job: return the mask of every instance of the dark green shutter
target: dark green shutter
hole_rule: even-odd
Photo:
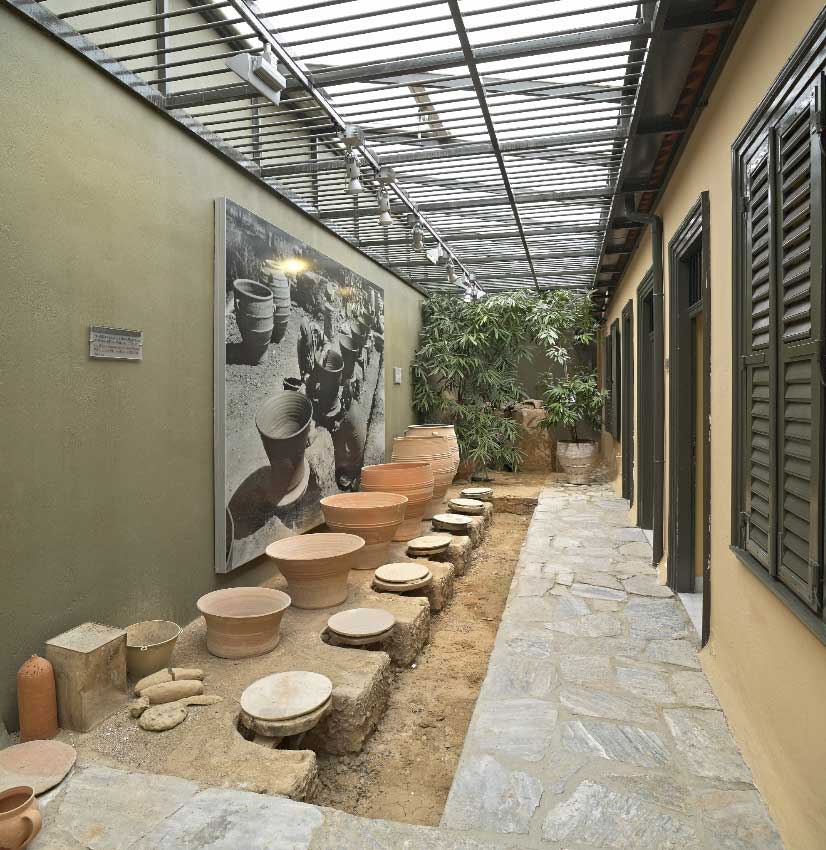
[[[605,430],[612,434],[613,379],[612,370],[613,362],[611,340],[610,332],[604,337],[603,346],[603,388],[607,393],[607,397],[605,401],[603,413],[603,421]]]
[[[612,324],[610,334],[610,341],[612,364],[611,372],[612,376],[611,415],[611,432],[616,440],[620,440],[621,400],[621,357],[619,320],[615,320]]]
[[[775,128],[776,161],[776,270],[777,420],[777,512],[778,520],[777,577],[814,609],[819,607],[818,586],[821,557],[821,527],[823,440],[823,388],[821,377],[823,262],[823,202],[822,155],[817,127],[816,90],[808,99],[791,107]]]
[[[745,274],[748,282],[744,302],[745,347],[742,365],[744,369],[743,428],[742,443],[745,493],[743,523],[744,546],[768,570],[772,563],[772,542],[774,538],[773,507],[774,432],[770,393],[774,374],[771,339],[771,317],[773,298],[771,250],[771,232],[772,212],[769,158],[767,148],[763,147],[753,158],[747,170],[745,192],[747,203],[745,214],[746,238]]]

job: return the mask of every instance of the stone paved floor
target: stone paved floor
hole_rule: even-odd
[[[488,841],[494,835],[508,835],[510,847],[625,850],[783,850],[781,842],[699,663],[697,634],[679,600],[657,583],[648,540],[639,529],[628,526],[626,501],[616,498],[608,486],[577,487],[557,485],[544,488],[524,545],[491,660],[441,825]]]

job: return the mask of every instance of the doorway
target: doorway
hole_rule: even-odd
[[[678,229],[669,245],[669,546],[667,579],[669,586],[680,595],[705,644],[708,636],[710,605],[709,551],[710,487],[709,456],[710,352],[710,285],[708,235],[708,193],[703,193]]]
[[[639,285],[637,293],[637,314],[638,318],[637,339],[637,420],[638,427],[637,450],[637,525],[649,533],[649,542],[653,536],[654,492],[654,424],[651,412],[653,408],[654,362],[654,320],[653,271],[649,271]]]
[[[629,501],[630,506],[634,504],[634,409],[633,405],[634,395],[633,303],[630,299],[623,309],[621,317],[621,344],[622,348],[621,359],[621,424],[620,428],[622,451],[622,496]]]

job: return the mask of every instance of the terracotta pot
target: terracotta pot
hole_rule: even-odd
[[[272,650],[279,643],[281,622],[284,612],[291,604],[291,597],[279,590],[263,587],[241,587],[217,590],[202,596],[197,602],[197,608],[205,618],[207,648],[210,653],[220,658],[242,658],[262,655]]]
[[[434,436],[442,436],[446,438],[450,447],[450,452],[453,457],[456,468],[458,470],[461,460],[460,450],[455,431],[454,425],[444,424],[425,424],[421,425],[412,425],[407,428],[405,436],[427,435]]]
[[[591,482],[599,454],[597,442],[592,441],[574,442],[558,441],[557,446],[557,459],[562,470],[568,474],[570,484],[587,484]]]
[[[314,407],[309,399],[299,392],[283,391],[274,395],[261,406],[256,414],[255,420],[265,451],[270,462],[273,497],[280,497],[299,484],[303,475],[304,455]]]
[[[34,838],[40,832],[42,821],[34,791],[30,786],[17,786],[0,791],[0,850],[21,850],[29,845]]]
[[[272,337],[274,328],[273,313],[273,295],[268,287],[256,281],[243,279],[233,281],[235,315],[242,338],[242,346],[249,362],[254,363],[260,362],[266,352]]]
[[[274,323],[272,334],[272,342],[279,343],[286,333],[291,310],[290,291],[289,282],[286,275],[278,270],[271,271],[268,285],[273,295],[274,313],[273,317]]]
[[[390,542],[404,520],[408,499],[404,495],[376,492],[359,492],[334,495],[320,500],[327,526],[334,532],[350,533],[361,537],[366,543],[354,569],[373,569],[387,562]]]
[[[52,665],[48,660],[33,654],[17,671],[17,694],[21,742],[51,739],[58,733],[58,722],[55,673]]]
[[[171,665],[171,658],[176,642],[182,631],[178,624],[170,621],[153,620],[138,623],[127,627],[127,674],[134,679],[140,679]]]
[[[424,434],[394,438],[392,460],[400,462],[407,461],[430,462],[434,475],[434,491],[430,505],[425,510],[424,519],[431,519],[435,514],[446,511],[446,492],[457,470],[457,465],[450,451],[449,440],[445,436]]]
[[[333,408],[337,400],[340,388],[344,363],[341,353],[328,349],[321,358],[316,359],[314,368],[308,383],[308,393],[316,402],[321,413],[326,413]]]
[[[333,443],[336,480],[340,489],[350,489],[357,483],[363,462],[367,436],[367,419],[368,413],[356,399],[351,403],[338,427],[332,436]]]
[[[342,381],[348,381],[352,377],[355,365],[360,353],[359,347],[351,335],[344,334],[339,334],[338,341],[339,349],[343,359],[343,365]]]
[[[295,607],[305,609],[319,609],[339,605],[347,599],[349,571],[355,566],[365,543],[362,538],[351,534],[333,533],[317,533],[288,537],[274,542],[266,548],[266,554],[275,561],[276,565],[286,580]]]
[[[399,462],[362,467],[361,476],[361,491],[392,493],[406,496],[408,500],[404,520],[392,537],[396,541],[407,541],[419,535],[421,531],[420,526],[424,516],[425,510],[433,497],[434,487],[434,477],[430,463],[422,462],[405,463]]]

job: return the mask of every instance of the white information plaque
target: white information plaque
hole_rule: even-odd
[[[89,354],[91,358],[125,360],[143,360],[143,332],[139,330],[131,330],[100,326],[90,326],[89,333]]]

